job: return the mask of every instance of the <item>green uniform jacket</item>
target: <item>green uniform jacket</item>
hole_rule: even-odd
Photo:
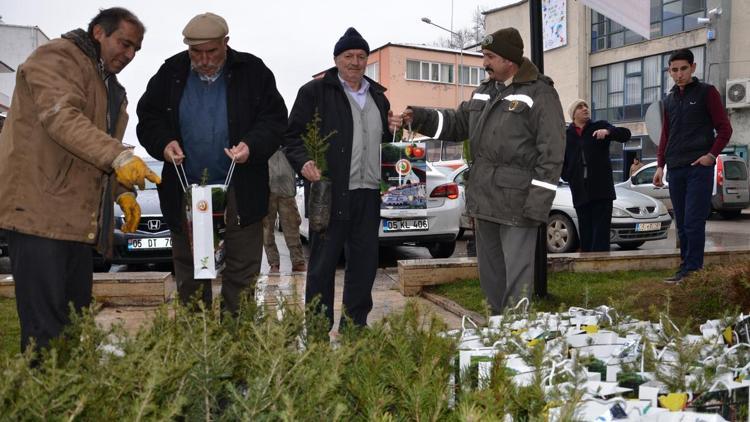
[[[562,167],[565,144],[565,122],[559,98],[551,79],[542,73],[525,57],[510,86],[498,85],[492,80],[483,82],[474,92],[471,100],[461,103],[457,110],[437,110],[414,107],[413,127],[419,132],[442,140],[459,142],[468,138],[473,161],[467,186],[467,210],[470,216],[502,224],[517,226],[533,226],[547,221]]]

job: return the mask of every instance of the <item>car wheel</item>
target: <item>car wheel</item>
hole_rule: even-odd
[[[427,247],[430,254],[433,258],[446,258],[451,257],[455,249],[456,241],[451,242],[436,242],[431,244]]]
[[[741,214],[741,210],[721,210],[719,212],[722,217],[727,220],[734,219],[738,218]]]
[[[563,253],[572,251],[576,247],[578,239],[576,229],[571,219],[563,214],[557,213],[550,215],[547,226],[547,250],[551,253]]]
[[[617,244],[621,249],[626,250],[634,250],[638,248],[643,245],[646,241],[640,241],[638,242],[618,243]]]

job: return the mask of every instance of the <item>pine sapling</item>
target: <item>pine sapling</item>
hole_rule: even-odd
[[[322,120],[319,113],[317,107],[312,120],[306,124],[306,129],[305,133],[301,135],[307,154],[314,163],[321,173],[321,178],[325,180],[328,168],[325,154],[329,147],[329,139],[338,132],[334,130],[322,137],[320,133],[320,124]]]

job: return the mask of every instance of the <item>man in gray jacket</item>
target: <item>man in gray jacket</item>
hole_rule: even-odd
[[[483,63],[489,77],[475,91],[469,101],[462,102],[456,110],[439,110],[409,107],[400,115],[390,117],[390,125],[396,127],[409,122],[419,132],[445,141],[461,141],[469,137],[472,160],[467,187],[467,212],[475,219],[480,283],[494,314],[501,313],[507,305],[532,294],[534,254],[539,224],[546,223],[561,171],[565,147],[564,118],[559,98],[550,78],[542,74],[523,54],[523,42],[516,28],[505,28],[485,37],[482,43]]]

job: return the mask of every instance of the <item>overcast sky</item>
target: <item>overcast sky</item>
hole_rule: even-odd
[[[124,6],[134,12],[144,23],[147,28],[142,49],[135,58],[117,77],[128,91],[130,120],[124,141],[137,145],[135,105],[145,89],[148,79],[154,74],[165,59],[185,49],[181,34],[183,27],[194,15],[208,11],[222,15],[228,22],[230,39],[229,44],[233,49],[249,52],[260,57],[275,74],[278,88],[285,100],[287,108],[291,108],[298,89],[316,73],[333,65],[332,51],[335,43],[349,26],[354,26],[368,42],[371,50],[389,42],[420,43],[429,44],[450,34],[420,21],[424,15],[441,26],[450,28],[453,13],[453,30],[469,26],[473,12],[479,6],[485,10],[504,4],[509,0],[387,0],[376,2],[329,0],[322,1],[286,0],[255,1],[223,0],[206,1],[188,0],[131,0],[115,3],[92,0],[1,0],[0,13],[5,24],[36,25],[50,38],[56,38],[62,33],[74,28],[84,28],[101,7]]]

